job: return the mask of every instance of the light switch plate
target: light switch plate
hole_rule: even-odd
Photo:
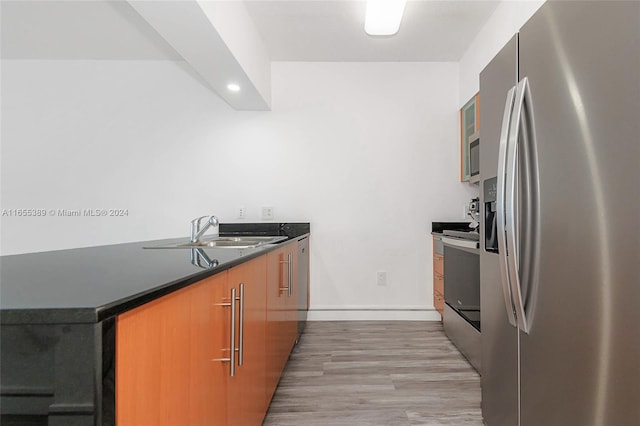
[[[262,220],[273,220],[274,218],[274,208],[271,206],[263,206],[262,209]]]

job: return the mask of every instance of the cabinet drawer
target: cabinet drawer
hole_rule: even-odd
[[[443,260],[443,256],[434,255],[433,260],[433,270],[434,274],[444,275],[444,269],[443,265],[444,261]]]
[[[434,292],[439,292],[440,294],[444,294],[444,278],[443,276],[438,274],[434,274],[433,279],[433,286]]]
[[[439,238],[435,238],[434,236],[433,241],[433,252],[434,256],[443,256],[444,252],[444,246],[442,240]]]
[[[443,313],[444,305],[444,297],[441,293],[435,292],[434,293],[434,305],[436,310],[442,314]]]

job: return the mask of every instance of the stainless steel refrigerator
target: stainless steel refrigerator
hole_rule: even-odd
[[[640,425],[640,1],[547,1],[481,73],[480,190],[483,209],[481,248],[482,404],[484,421],[491,426],[515,425],[532,426]]]

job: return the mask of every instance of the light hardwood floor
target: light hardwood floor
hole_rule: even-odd
[[[364,321],[360,322],[308,322],[300,341],[291,356],[263,425],[444,425],[482,425],[480,403],[480,377],[447,338],[439,322]]]

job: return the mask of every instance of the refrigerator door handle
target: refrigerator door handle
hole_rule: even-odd
[[[505,177],[506,169],[509,128],[512,118],[516,89],[516,85],[509,90],[507,95],[502,122],[500,138],[498,162],[496,207],[497,223],[497,238],[501,278],[505,306],[509,323],[513,326],[517,328],[517,320],[515,314],[514,306],[511,287],[511,282],[507,262],[507,253],[505,219],[505,188],[506,181]]]
[[[523,270],[530,271],[532,266],[531,255],[534,251],[536,243],[530,228],[533,223],[532,213],[537,206],[532,206],[537,200],[532,185],[530,147],[524,145],[534,142],[528,139],[524,140],[520,132],[523,124],[527,126],[533,126],[530,89],[527,76],[518,83],[509,133],[506,167],[506,179],[505,192],[506,196],[505,215],[506,223],[507,265],[516,317],[519,329],[528,334],[530,329],[530,321],[525,311],[522,282],[530,279],[530,275],[523,276]],[[517,203],[522,198],[526,204],[526,211],[519,211]],[[529,246],[523,253],[519,252],[522,237]],[[522,166],[521,175],[518,174],[518,163]],[[534,135],[532,131],[527,133],[527,137]],[[523,189],[524,194],[519,193],[519,189]],[[520,163],[519,156],[524,156]],[[524,133],[533,129],[525,129]],[[532,283],[526,283],[528,288]],[[521,223],[522,218],[525,222]]]

